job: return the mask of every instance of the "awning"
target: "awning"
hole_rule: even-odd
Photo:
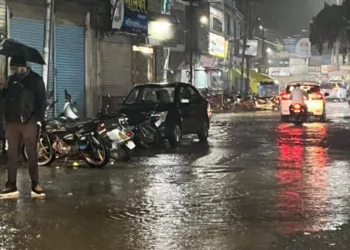
[[[275,79],[265,74],[256,72],[255,70],[251,70],[249,71],[250,85],[251,91],[254,93],[258,93],[258,85],[260,82],[269,81],[275,81]],[[245,73],[246,75],[246,71],[245,69]]]
[[[250,70],[249,73],[250,82],[251,81],[258,82],[269,81],[273,81],[276,80],[268,75],[261,73],[259,73],[254,70]],[[245,73],[246,75],[246,71],[245,69]]]

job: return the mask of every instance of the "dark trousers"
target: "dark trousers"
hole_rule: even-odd
[[[5,186],[10,187],[16,185],[18,162],[18,160],[21,141],[26,146],[28,158],[29,172],[33,187],[39,183],[38,171],[37,156],[37,142],[38,128],[36,122],[30,122],[26,124],[8,123],[6,131],[6,137],[8,141],[8,163],[7,161],[8,169],[8,180]]]

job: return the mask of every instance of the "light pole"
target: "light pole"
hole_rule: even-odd
[[[266,60],[265,47],[265,29],[261,24],[259,27],[260,31],[261,29],[262,35],[262,65],[265,65]],[[261,69],[260,70],[261,72]]]
[[[189,4],[189,9],[190,17],[188,21],[190,22],[189,29],[189,47],[190,67],[189,78],[189,82],[192,86],[193,82],[193,26],[193,16],[194,12],[193,1],[195,0],[189,0],[190,6]]]

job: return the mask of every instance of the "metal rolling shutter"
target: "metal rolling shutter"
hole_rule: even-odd
[[[44,32],[44,21],[27,19],[14,16],[10,21],[10,37],[14,39],[27,45],[35,48],[42,54],[43,50]],[[54,62],[53,49],[51,49],[50,65],[49,76],[48,91],[53,90],[54,82]],[[34,63],[30,63],[32,70],[41,75],[42,73],[42,66]],[[53,116],[53,109],[49,115]]]
[[[101,76],[102,96],[106,96],[109,94],[115,97],[124,97],[128,94],[131,89],[132,85],[131,77],[132,67],[132,48],[131,41],[130,37],[125,35],[115,34],[113,37],[108,39],[106,37],[101,43],[101,68],[102,72]]]
[[[80,116],[84,116],[85,110],[85,40],[84,29],[85,28],[71,25],[59,25],[57,24],[55,28],[55,52],[56,56],[55,60],[56,72],[56,79],[57,97],[59,101],[57,107],[57,113],[61,113],[64,103],[64,92],[65,88],[72,95],[72,101],[76,101]]]

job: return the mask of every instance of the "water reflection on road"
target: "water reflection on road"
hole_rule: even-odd
[[[248,249],[270,250],[277,244],[274,240],[281,235],[287,239],[296,232],[333,230],[340,225],[348,223],[350,174],[349,158],[350,143],[346,144],[343,139],[350,136],[350,126],[345,117],[346,110],[337,104],[332,107],[340,113],[332,112],[328,124],[310,123],[299,126],[278,123],[279,116],[272,113],[263,113],[238,115],[228,114],[214,116],[208,143],[200,143],[193,137],[186,138],[180,148],[172,149],[166,145],[138,154],[130,164],[117,163],[102,170],[91,169],[41,168],[41,175],[49,197],[43,201],[30,201],[29,196],[29,184],[26,169],[19,169],[19,187],[23,195],[18,201],[0,201],[0,249],[79,249],[120,249],[124,250],[153,249],[231,249],[235,250]],[[0,176],[5,178],[5,171],[1,170]]]
[[[301,126],[297,126],[282,124],[278,127],[277,145],[280,153],[276,176],[277,184],[281,185],[278,193],[277,212],[279,216],[279,226],[282,231],[287,234],[293,233],[297,231],[316,231],[334,229],[338,226],[347,222],[348,218],[347,213],[342,213],[342,207],[344,210],[344,202],[347,197],[346,193],[349,188],[344,183],[349,182],[349,171],[348,164],[342,164],[330,160],[328,154],[328,149],[324,144],[327,134],[328,126],[324,124],[312,123]]]

